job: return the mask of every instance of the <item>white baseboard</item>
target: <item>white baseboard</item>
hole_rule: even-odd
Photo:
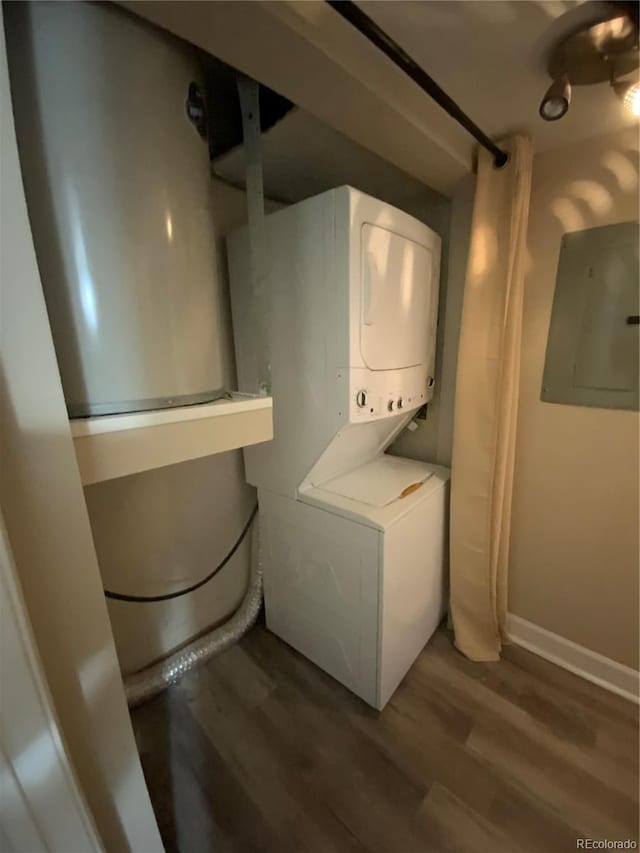
[[[603,656],[517,616],[509,613],[507,617],[506,633],[509,640],[539,656],[635,703],[639,703],[640,681],[640,673],[611,659]]]

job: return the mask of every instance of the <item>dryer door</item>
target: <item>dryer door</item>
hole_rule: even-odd
[[[360,345],[362,357],[370,370],[398,369],[424,364],[428,361],[430,344],[434,330],[438,283],[434,274],[435,260],[432,251],[417,243],[383,227],[364,223],[361,230],[361,278],[362,308]]]

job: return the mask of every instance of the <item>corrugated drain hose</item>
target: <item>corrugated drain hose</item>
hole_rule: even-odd
[[[150,698],[163,690],[191,669],[204,663],[214,655],[220,653],[240,639],[253,625],[260,611],[262,603],[262,570],[260,524],[258,524],[252,537],[251,548],[250,576],[246,593],[236,612],[223,624],[189,643],[163,660],[125,678],[124,682],[128,705],[132,707]],[[223,563],[227,561],[249,529],[256,514],[256,506],[240,538]]]

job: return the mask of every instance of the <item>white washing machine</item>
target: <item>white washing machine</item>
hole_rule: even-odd
[[[383,708],[441,620],[445,603],[444,575],[448,470],[413,461],[384,455],[305,493],[300,501],[259,489],[267,624],[271,630],[375,708]]]
[[[423,224],[404,213],[346,186],[273,213],[266,220],[268,257],[263,284],[268,290],[268,322],[274,416],[274,440],[245,449],[246,476],[258,489],[263,549],[267,627],[376,708],[383,707],[437,626],[444,611],[448,470],[384,453],[419,407],[432,398],[441,239]],[[247,233],[245,228],[231,236],[228,244],[236,354],[240,389],[254,387],[259,371]]]

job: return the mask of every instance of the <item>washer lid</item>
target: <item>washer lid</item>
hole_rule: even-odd
[[[446,487],[450,477],[450,471],[444,467],[388,456],[382,456],[350,472],[354,479],[347,475],[336,478],[319,487],[307,487],[299,491],[298,500],[383,532],[409,514],[424,506],[428,512],[429,501],[441,490]],[[375,505],[371,503],[373,496],[373,471],[386,472],[378,478],[392,484],[385,496],[381,483],[374,486],[380,501],[391,495],[391,500],[385,505]],[[341,491],[359,495],[352,497],[329,490],[336,487],[336,482],[347,480],[347,487]],[[361,487],[351,488],[361,477],[368,491],[364,495]],[[402,482],[410,485],[422,481],[417,489],[406,492],[407,486],[402,487]],[[399,468],[412,475],[402,480]],[[406,497],[401,497],[403,490]]]
[[[410,494],[420,488],[433,474],[433,467],[423,463],[385,454],[329,481],[322,484],[320,488],[324,491],[357,501],[372,507],[383,507]]]

